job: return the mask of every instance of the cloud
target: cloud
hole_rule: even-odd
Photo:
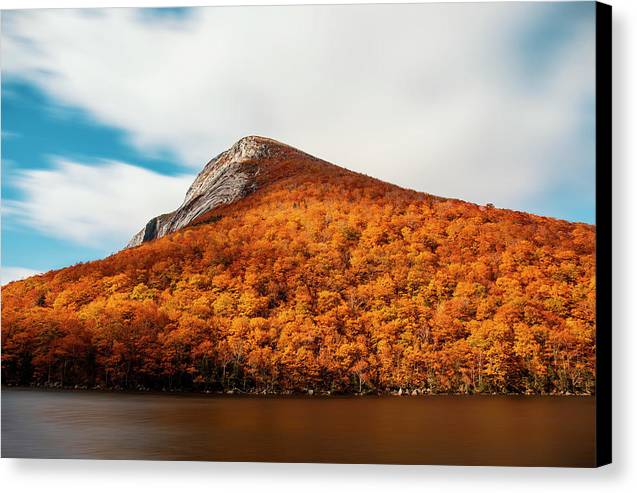
[[[10,282],[23,279],[35,275],[40,274],[41,272],[29,268],[19,267],[5,266],[0,267],[1,278],[0,283],[4,285]]]
[[[19,133],[5,130],[4,131],[4,128],[1,132],[1,136],[3,139],[7,139],[18,138],[22,136]]]
[[[194,175],[167,176],[125,163],[108,161],[98,165],[78,163],[56,158],[52,169],[42,170],[26,170],[17,173],[11,182],[22,195],[23,199],[3,201],[3,209],[7,220],[19,222],[47,235],[64,239],[87,246],[99,246],[110,245],[120,248],[151,218],[179,206]]]
[[[513,208],[524,208],[551,187],[560,186],[566,192],[593,200],[593,158],[589,144],[594,138],[592,125],[581,128],[594,96],[594,7],[579,4],[588,15],[567,15],[555,8],[529,3],[410,5],[199,8],[183,16],[145,16],[135,9],[13,11],[3,15],[2,51],[4,75],[34,83],[58,102],[81,108],[98,121],[125,130],[132,144],[146,153],[170,152],[185,166],[198,167],[245,134],[260,134],[276,138],[330,161],[413,189]],[[537,24],[557,22],[565,35],[544,50],[540,61],[525,55],[524,46]]]

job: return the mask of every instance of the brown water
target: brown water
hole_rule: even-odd
[[[257,397],[127,394],[87,392],[63,392],[2,389],[2,457],[247,461],[432,464],[559,466],[592,466],[594,462],[594,398],[567,396],[437,396],[415,397]]]

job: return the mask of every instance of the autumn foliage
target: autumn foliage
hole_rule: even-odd
[[[263,392],[385,392],[398,390],[424,392],[594,393],[595,385],[595,227],[445,199],[402,189],[299,154],[278,157],[256,192],[233,204],[220,207],[189,228],[101,260],[69,267],[5,286],[2,291],[2,374],[4,383],[119,388],[218,390],[236,389]]]

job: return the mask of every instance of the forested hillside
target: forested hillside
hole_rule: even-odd
[[[7,285],[2,290],[2,379],[5,384],[75,386],[130,389],[219,390],[270,392],[353,392],[468,393],[593,393],[595,388],[595,228],[406,190],[321,161],[282,145],[249,165],[257,167],[258,185],[250,194],[198,217],[191,226],[98,261],[77,265]]]

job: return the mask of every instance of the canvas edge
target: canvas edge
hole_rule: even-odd
[[[612,28],[612,6],[596,1],[596,86],[595,93],[596,123],[596,230],[597,234],[596,257],[596,399],[596,428],[595,432],[596,468],[612,463],[612,264]]]

